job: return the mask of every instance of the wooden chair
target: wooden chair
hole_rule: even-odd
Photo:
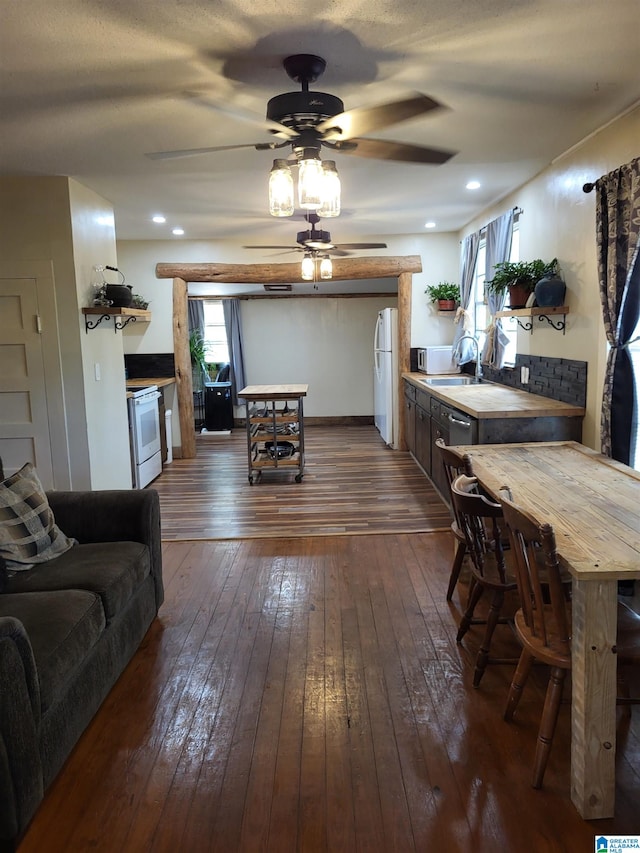
[[[438,438],[435,443],[441,458],[449,488],[456,477],[463,474],[469,477],[473,476],[471,458],[467,455],[461,455],[446,446],[442,438]],[[456,549],[450,575],[446,597],[447,602],[451,600],[459,578],[467,548],[465,536],[461,528],[455,507],[452,506],[453,518],[451,525],[451,529],[456,545]]]
[[[538,734],[532,779],[533,788],[541,788],[554,736],[566,674],[571,668],[571,607],[566,595],[556,549],[554,530],[549,523],[541,523],[512,501],[510,492],[506,489],[501,492],[503,512],[511,540],[520,605],[514,620],[516,632],[522,645],[522,652],[511,685],[504,714],[505,721],[512,721],[534,660],[550,665],[551,670]],[[617,661],[619,665],[640,665],[640,617],[620,601],[618,605]],[[626,698],[620,701],[627,703],[640,701]]]
[[[517,663],[517,658],[490,658],[491,640],[498,624],[511,622],[502,613],[506,594],[517,589],[513,571],[507,566],[503,544],[505,533],[502,528],[504,521],[501,506],[479,492],[477,478],[460,475],[451,484],[452,501],[466,544],[466,550],[471,559],[471,570],[474,583],[470,591],[468,603],[457,632],[457,641],[461,642],[471,625],[480,621],[486,625],[483,639],[477,655],[473,680],[474,687],[478,687],[488,663]],[[475,609],[485,592],[491,594],[490,606],[486,620],[474,620]]]

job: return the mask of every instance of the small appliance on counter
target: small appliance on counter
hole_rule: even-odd
[[[162,473],[162,462],[158,400],[161,396],[156,385],[149,385],[143,388],[135,387],[127,387],[132,476],[132,484],[134,488],[142,488]]]
[[[416,348],[416,367],[417,371],[427,374],[448,374],[459,373],[460,369],[453,359],[453,346],[430,346],[432,347]]]

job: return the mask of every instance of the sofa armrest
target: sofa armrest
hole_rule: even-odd
[[[10,842],[23,830],[35,811],[43,796],[43,776],[38,745],[38,731],[40,719],[40,697],[36,667],[30,643],[23,625],[18,619],[6,616],[0,618],[0,842]]]
[[[151,571],[156,587],[156,604],[158,609],[164,598],[162,575],[162,561],[159,495],[154,489],[138,490],[66,491],[47,491],[47,496],[57,524],[66,535],[75,538],[82,544],[87,543],[119,541],[131,541],[143,543],[149,547],[151,563]]]

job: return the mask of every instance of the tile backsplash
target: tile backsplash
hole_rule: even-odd
[[[553,399],[582,407],[586,407],[587,369],[587,362],[576,360],[516,354],[515,367],[496,369],[483,364],[483,372],[486,379]],[[520,382],[522,366],[529,367],[529,382],[525,386]]]
[[[150,377],[175,377],[175,362],[173,353],[161,353],[159,354],[124,354],[125,369],[127,378],[134,379]]]

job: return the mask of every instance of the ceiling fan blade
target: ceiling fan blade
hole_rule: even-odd
[[[343,243],[338,245],[337,243],[336,248],[348,250],[375,249],[388,247],[386,243]]]
[[[278,138],[287,139],[295,138],[298,134],[295,130],[277,122],[248,111],[230,103],[212,99],[198,92],[186,91],[181,94],[189,101],[193,101],[209,109],[230,117],[262,128]]]
[[[419,146],[395,141],[357,138],[345,141],[344,149],[339,141],[329,146],[346,154],[369,158],[405,162],[411,162],[427,164],[443,164],[453,157],[457,152]]]
[[[351,139],[398,123],[414,117],[422,115],[442,107],[438,102],[422,94],[417,94],[412,97],[397,101],[370,107],[355,108],[320,122],[316,128],[322,135],[323,139],[330,141]]]
[[[249,143],[243,144],[188,149],[169,151],[144,153],[146,158],[153,160],[162,160],[175,159],[206,154],[215,152],[248,148],[256,148],[257,145],[263,145],[263,143]]]
[[[298,246],[268,245],[245,245],[241,247],[244,249],[253,249],[282,250],[297,251],[302,249]]]

